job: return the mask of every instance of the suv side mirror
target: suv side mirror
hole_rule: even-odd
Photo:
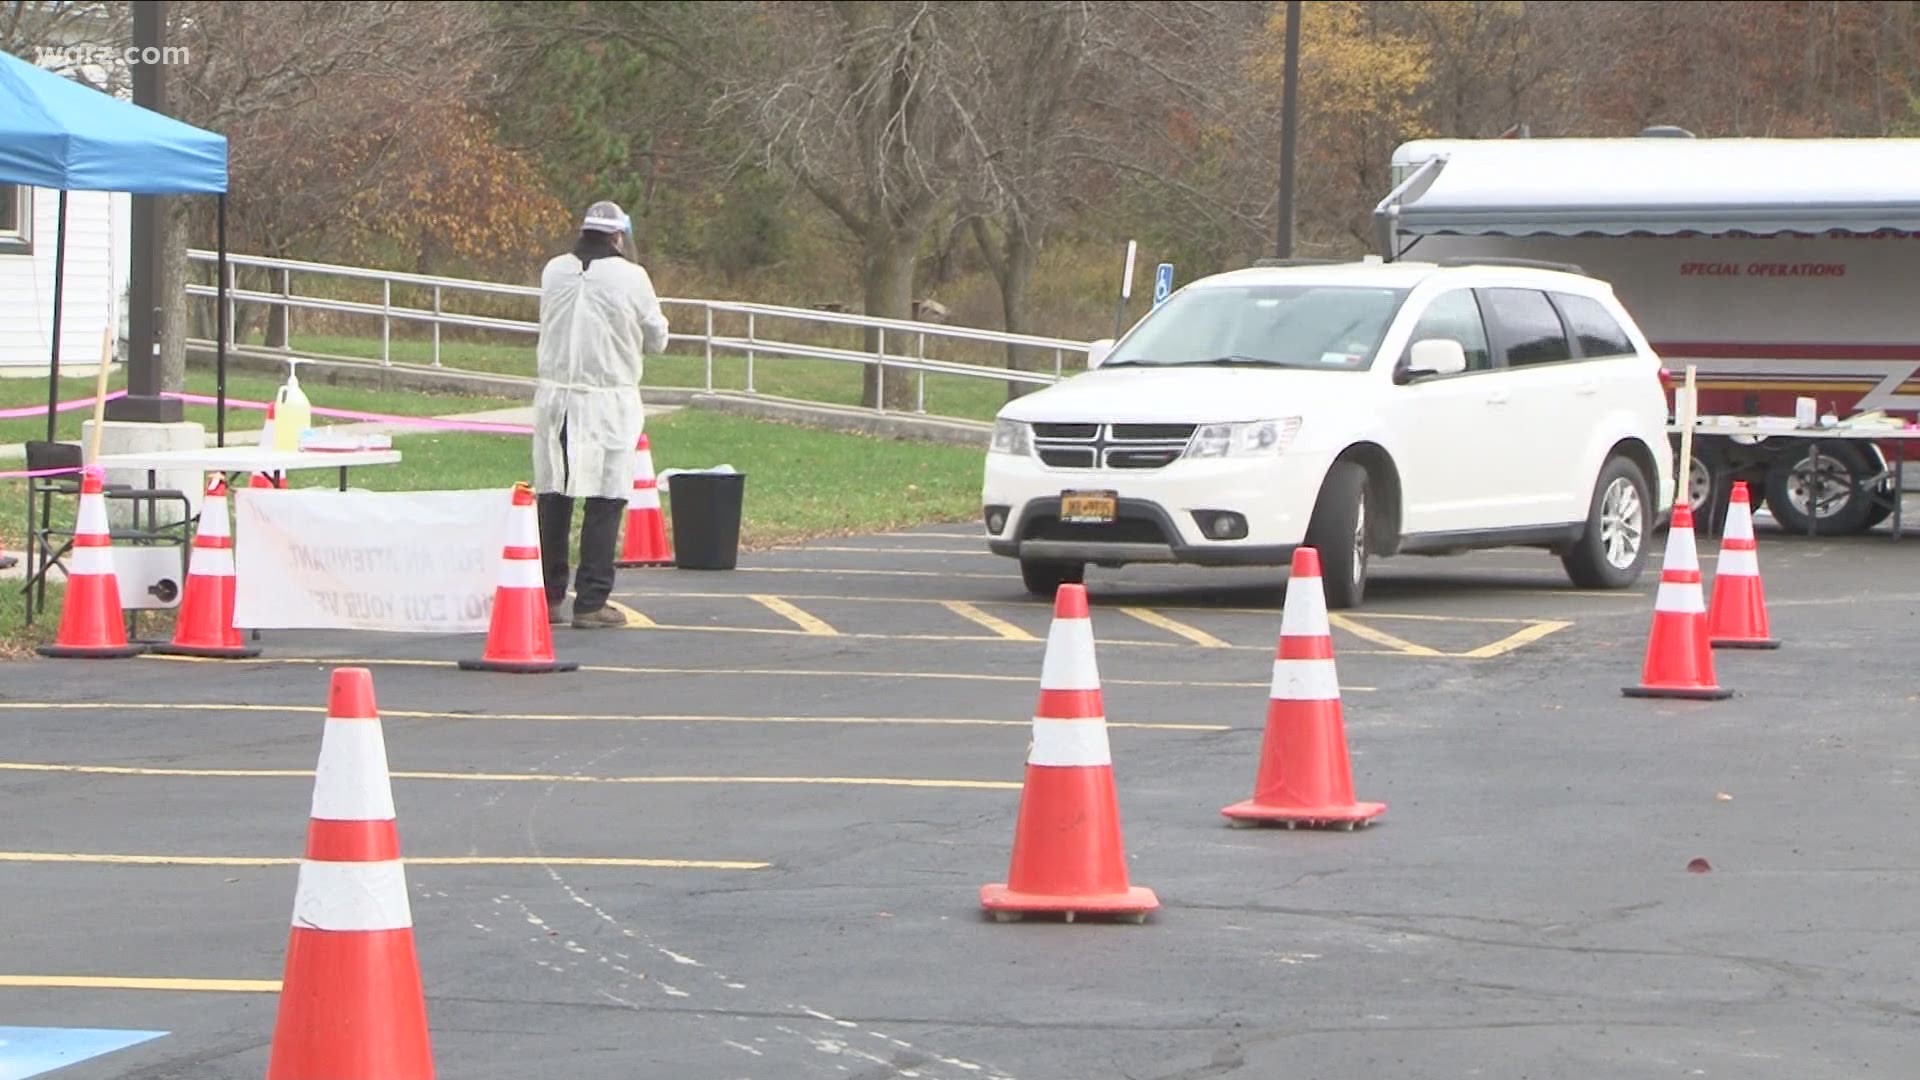
[[[1406,375],[1409,379],[1428,376],[1442,376],[1460,374],[1468,369],[1463,346],[1457,341],[1449,339],[1425,339],[1415,343],[1412,347]]]
[[[1090,343],[1087,356],[1087,367],[1089,371],[1097,369],[1112,352],[1116,343],[1115,339],[1100,339]]]

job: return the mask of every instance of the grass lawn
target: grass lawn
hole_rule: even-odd
[[[743,552],[809,539],[906,528],[926,523],[971,521],[977,514],[983,458],[980,449],[829,432],[690,409],[647,420],[655,468],[704,468],[726,463],[747,475],[741,541]],[[531,481],[529,442],[524,436],[452,433],[395,436],[402,464],[351,470],[349,482],[373,491],[509,488],[517,481]],[[30,656],[33,645],[50,640],[58,627],[59,586],[48,588],[48,609],[27,629],[18,582],[0,583],[0,658]],[[0,539],[8,550],[19,552],[24,524],[24,482],[0,481]],[[338,482],[333,472],[293,474],[293,486],[330,487]],[[170,633],[170,615],[144,614],[141,635]],[[399,409],[342,405],[395,413]]]
[[[303,384],[303,390],[314,406],[394,415],[423,416],[492,410],[526,404],[515,399],[484,396],[386,392],[370,389]],[[47,392],[45,379],[0,378],[0,409],[45,405]],[[227,386],[229,400],[270,401],[285,378],[229,372]],[[29,418],[0,420],[0,445],[45,438],[45,414]],[[58,415],[57,430],[59,441],[79,441],[83,424],[92,417],[92,405]],[[264,421],[265,410],[228,406],[227,431],[258,431]],[[95,390],[94,377],[62,378],[59,400],[91,400]],[[216,389],[214,372],[195,369],[189,371],[185,393],[213,397]],[[210,405],[187,405],[185,419],[202,423],[210,434],[215,430],[215,409]],[[109,393],[125,388],[124,369],[109,376]],[[315,417],[319,424],[345,423],[349,421]]]
[[[859,405],[862,393],[865,367],[848,362],[780,357],[756,357],[752,388],[768,395],[829,404]],[[990,379],[931,374],[925,378],[925,408],[929,415],[989,421],[1006,401],[1006,383]],[[442,345],[442,366],[456,369],[531,377],[535,372],[534,345],[447,342]],[[641,385],[684,388],[706,386],[706,364],[703,357],[667,355],[647,359]],[[293,336],[296,350],[341,357],[379,359],[379,339],[332,336]],[[719,390],[745,390],[747,366],[744,356],[715,357],[712,385]],[[394,340],[390,347],[394,363],[429,365],[432,359],[430,342]],[[889,369],[887,380],[917,380],[916,373]]]
[[[743,551],[806,539],[887,530],[927,523],[969,521],[977,514],[983,459],[980,449],[829,432],[690,409],[647,420],[655,469],[704,468],[727,463],[747,475],[741,538]],[[515,481],[531,481],[530,447],[525,437],[454,433],[395,436],[394,443],[404,456],[401,465],[353,470],[349,483],[372,490],[510,488]],[[330,486],[338,478],[318,474],[293,481],[302,486]]]

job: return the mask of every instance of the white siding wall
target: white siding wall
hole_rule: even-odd
[[[74,192],[69,194],[61,337],[61,364],[94,366],[99,361],[103,328],[119,313],[113,334],[117,342],[125,323],[130,198],[122,193]],[[32,192],[33,250],[32,255],[0,255],[0,366],[46,368],[52,343],[53,298],[58,234],[58,191],[37,189]]]

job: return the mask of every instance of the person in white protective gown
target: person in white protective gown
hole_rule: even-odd
[[[628,256],[630,220],[616,203],[601,201],[589,208],[572,251],[548,261],[542,275],[532,461],[549,622],[564,624],[570,535],[575,499],[585,503],[571,625],[583,629],[624,626],[624,618],[606,606],[614,583],[617,540],[633,477],[634,450],[645,421],[639,386],[645,356],[665,349],[669,328],[648,273]]]

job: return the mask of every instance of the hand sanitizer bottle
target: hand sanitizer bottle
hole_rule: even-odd
[[[273,442],[273,449],[281,451],[299,451],[302,438],[311,425],[311,405],[298,384],[297,377],[290,364],[288,381],[278,389],[275,399]]]

